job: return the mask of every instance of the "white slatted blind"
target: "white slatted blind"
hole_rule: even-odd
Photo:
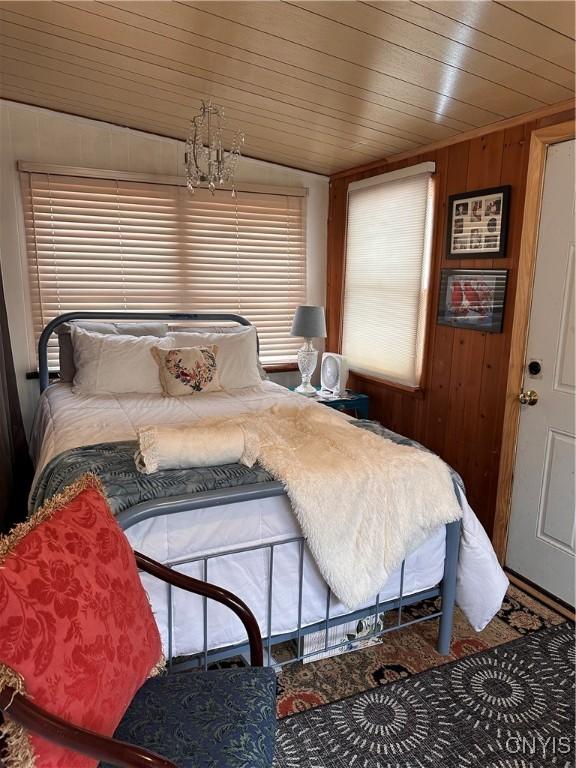
[[[420,383],[429,279],[433,201],[432,163],[428,163],[405,170],[382,175],[349,186],[342,350],[352,370],[415,387]]]
[[[213,197],[206,189],[191,195],[184,186],[38,173],[21,173],[32,293],[34,330],[37,338],[47,321],[64,312],[80,310],[138,310],[235,312],[247,317],[259,330],[262,362],[292,361],[302,340],[289,336],[295,307],[306,302],[306,252],[305,197],[257,192],[239,192],[235,200],[229,191],[217,191]],[[51,367],[58,367],[55,349],[50,352]]]

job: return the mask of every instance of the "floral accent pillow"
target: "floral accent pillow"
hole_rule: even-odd
[[[96,478],[87,475],[45,505],[27,521],[17,526],[8,536],[0,537],[0,690],[7,685],[27,695],[38,705],[72,723],[104,735],[112,735],[136,692],[149,676],[158,672],[162,663],[161,640],[147,596],[141,584],[131,547],[111,512]],[[66,749],[26,731],[7,716],[3,729],[7,744],[6,766],[46,768],[93,768],[97,761]]]
[[[161,384],[164,396],[184,396],[202,392],[212,392],[221,390],[216,360],[218,348],[215,344],[210,346],[170,349],[152,348],[151,352],[158,365]]]

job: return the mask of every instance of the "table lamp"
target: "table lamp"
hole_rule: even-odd
[[[324,306],[299,306],[295,313],[291,331],[291,335],[305,338],[305,344],[298,350],[297,359],[302,381],[295,391],[304,395],[313,395],[317,392],[310,382],[317,364],[318,353],[312,344],[312,338],[326,338],[326,328],[324,310]]]

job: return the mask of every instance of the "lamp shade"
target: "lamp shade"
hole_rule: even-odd
[[[291,331],[291,335],[306,338],[326,338],[326,332],[325,315],[323,306],[299,306],[296,310],[294,317]]]

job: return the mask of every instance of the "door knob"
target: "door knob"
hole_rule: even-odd
[[[533,406],[537,403],[539,398],[538,393],[534,390],[526,390],[526,391],[522,389],[519,395],[519,400],[522,405],[526,405]]]

